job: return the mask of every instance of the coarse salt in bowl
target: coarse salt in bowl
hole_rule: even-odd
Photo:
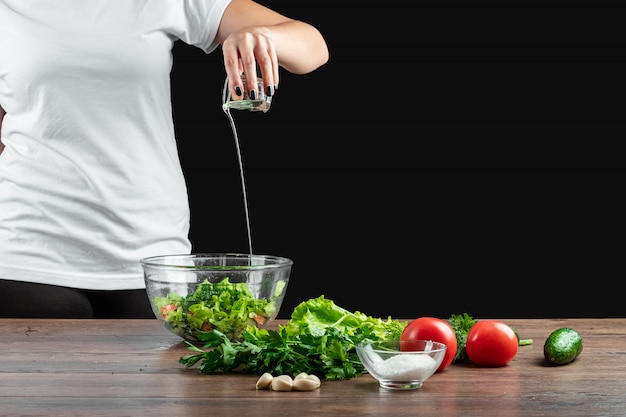
[[[398,390],[417,389],[421,388],[424,382],[434,374],[443,360],[447,349],[445,344],[428,340],[413,340],[409,341],[363,341],[356,346],[357,353],[364,367],[379,383],[382,388]]]

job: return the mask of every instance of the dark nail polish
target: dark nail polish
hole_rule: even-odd
[[[251,100],[256,100],[256,90],[250,90],[250,94],[249,95]]]
[[[266,95],[268,96],[272,96],[273,94],[273,88],[271,86],[267,86],[266,89]]]
[[[235,92],[236,96],[241,96],[242,94],[242,90],[240,86],[236,86],[235,88]]]

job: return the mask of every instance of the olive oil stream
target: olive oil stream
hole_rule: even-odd
[[[230,122],[234,138],[240,173],[241,185],[243,196],[248,242],[250,255],[253,255],[252,238],[251,234],[250,219],[247,194],[240,143],[234,120],[230,111],[231,109],[244,110],[255,112],[268,112],[272,100],[271,96],[266,96],[264,92],[264,86],[262,78],[257,77],[258,98],[251,98],[245,91],[242,100],[232,100],[228,84],[228,78],[225,79],[222,95],[222,109],[226,114]],[[245,75],[242,75],[242,82],[246,83]]]
[[[229,120],[233,134],[234,138],[240,174],[241,185],[243,197],[248,242],[249,250],[250,255],[253,255],[252,238],[251,234],[250,219],[246,186],[244,173],[242,156],[241,152],[239,139],[233,117],[228,106],[223,106],[223,109]]]

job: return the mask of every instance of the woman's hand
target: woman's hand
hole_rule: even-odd
[[[279,61],[273,41],[257,28],[247,28],[233,33],[225,40],[222,46],[225,70],[229,78],[229,83],[232,87],[230,92],[236,100],[242,98],[243,92],[236,87],[245,88],[240,75],[245,74],[249,98],[258,97],[258,93],[254,95],[249,90],[256,90],[257,66],[266,88],[265,94],[272,96],[279,83]]]
[[[320,32],[314,27],[301,21],[291,19],[250,0],[232,0],[224,13],[217,36],[216,41],[222,45],[224,64],[231,88],[231,93],[236,99],[240,98],[244,88],[241,75],[245,74],[248,85],[256,86],[257,66],[267,90],[265,94],[272,95],[279,84],[279,66],[295,74],[304,74],[315,70],[328,61],[329,55],[326,43]]]

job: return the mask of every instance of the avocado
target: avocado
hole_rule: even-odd
[[[550,365],[557,366],[568,364],[575,360],[581,353],[583,349],[583,345],[582,336],[574,329],[567,327],[563,327],[553,331],[546,340],[544,346],[544,356],[546,360]]]

